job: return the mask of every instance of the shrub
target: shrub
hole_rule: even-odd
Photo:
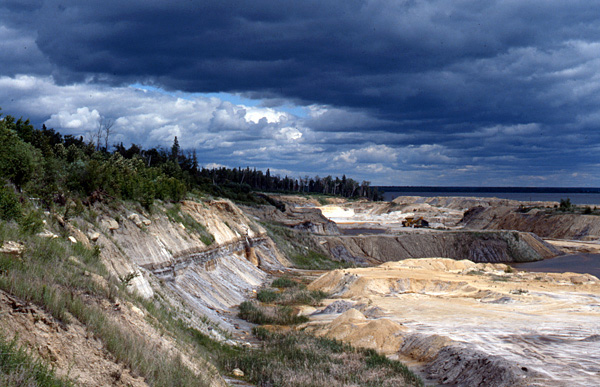
[[[19,224],[21,232],[31,235],[41,232],[43,228],[44,224],[42,219],[42,215],[36,211],[31,211],[28,213],[19,220]]]
[[[560,199],[559,210],[562,211],[569,211],[571,210],[573,206],[569,198],[566,199]]]
[[[240,308],[239,317],[253,323],[260,324],[291,325],[303,323],[309,320],[306,316],[299,316],[295,314],[293,309],[289,306],[281,306],[271,307],[258,305],[257,303],[250,301],[246,301],[240,304]]]
[[[272,282],[271,286],[275,288],[289,288],[299,286],[299,283],[296,282],[286,277],[281,277],[276,279]]]
[[[6,186],[0,184],[0,219],[7,221],[14,220],[18,220],[22,215],[22,208],[17,197],[13,191]]]
[[[257,299],[262,302],[266,303],[270,303],[278,299],[279,296],[278,293],[272,290],[262,289],[257,294]]]

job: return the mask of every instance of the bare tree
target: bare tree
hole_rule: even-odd
[[[105,147],[106,151],[110,150],[109,149],[109,138],[112,130],[111,130],[114,125],[114,120],[112,119],[102,117],[100,121],[101,128],[102,128],[104,133]]]

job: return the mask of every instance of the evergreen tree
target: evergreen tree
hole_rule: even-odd
[[[171,160],[176,161],[178,160],[180,153],[180,147],[177,136],[175,136],[174,139],[173,144],[171,148]]]

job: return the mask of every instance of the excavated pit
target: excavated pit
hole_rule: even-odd
[[[390,354],[389,344],[394,343],[396,356],[418,365],[426,375],[441,384],[472,386],[506,386],[523,385],[546,386],[593,386],[600,376],[600,322],[600,282],[595,276],[570,273],[553,274],[511,272],[508,266],[501,264],[485,264],[436,258],[387,263],[371,268],[337,270],[324,275],[312,283],[308,288],[331,292],[330,304],[339,303],[327,313],[316,313],[307,329],[356,344],[376,348]],[[386,322],[387,330],[380,331],[388,338],[384,341],[372,327]],[[351,318],[342,317],[350,310],[356,310]],[[398,330],[390,331],[390,322],[398,325]]]

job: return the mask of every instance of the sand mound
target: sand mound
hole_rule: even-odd
[[[375,349],[386,354],[392,354],[397,352],[403,342],[403,338],[401,334],[405,329],[400,323],[387,319],[368,320],[360,311],[352,308],[342,314],[333,320],[330,324],[317,327],[308,327],[309,330],[314,330],[315,334],[347,342],[359,347],[366,348]]]
[[[469,260],[457,260],[449,258],[419,258],[417,259],[407,259],[396,262],[390,262],[382,264],[381,267],[390,269],[403,268],[417,268],[435,271],[456,272],[460,272],[472,270],[487,271],[503,271],[508,266],[504,264],[476,263]]]
[[[366,317],[359,311],[357,309],[351,308],[342,314],[332,321],[332,326],[361,322],[366,322]]]

